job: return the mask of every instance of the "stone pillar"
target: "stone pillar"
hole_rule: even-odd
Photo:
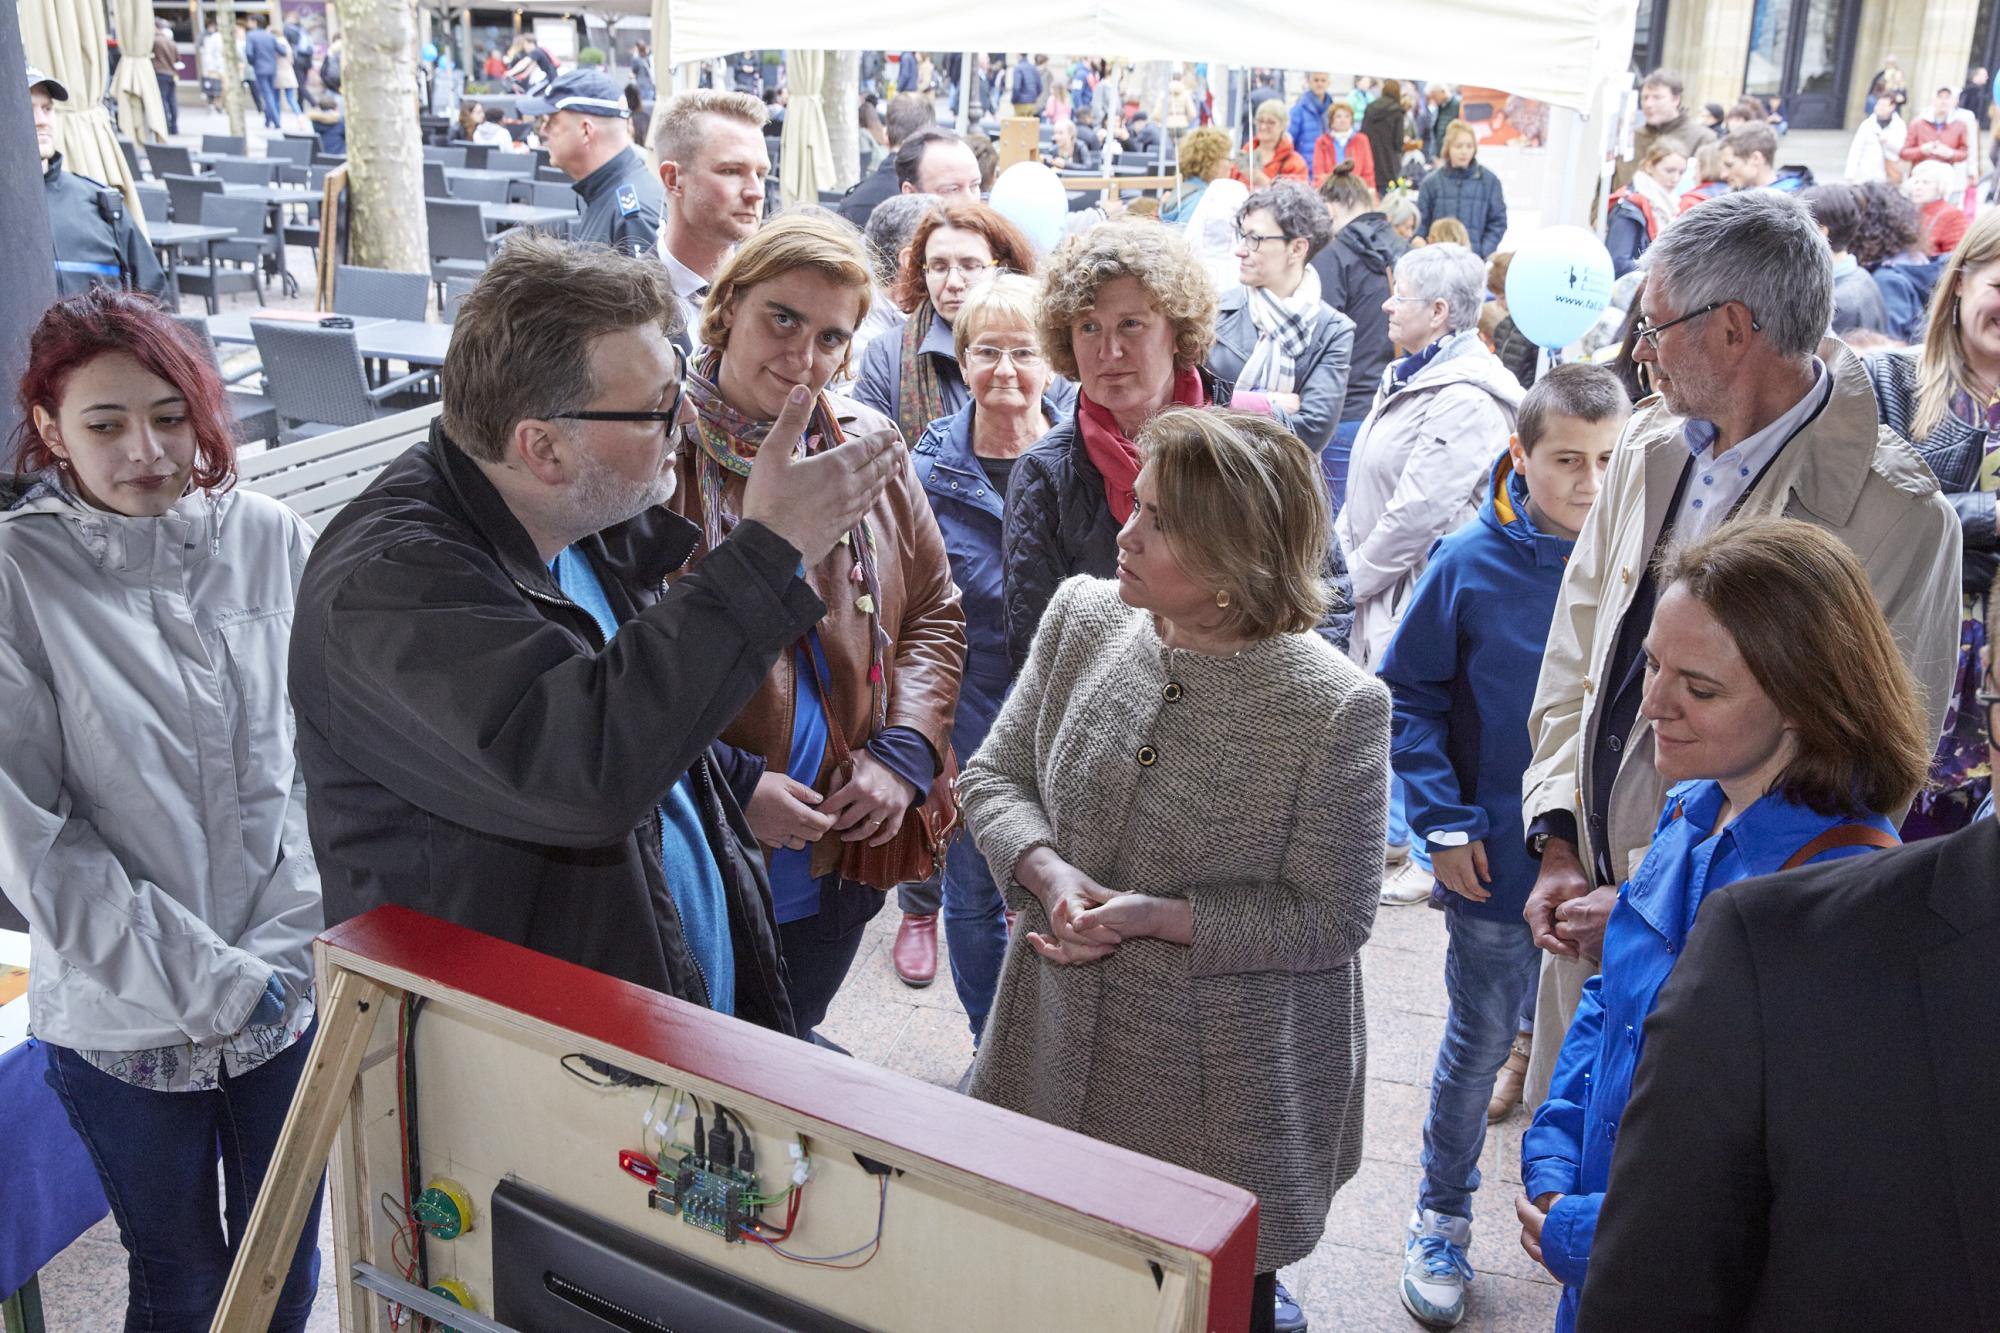
[[[1870,80],[1889,54],[1897,55],[1907,81],[1910,114],[1922,115],[1939,85],[1961,86],[1969,70],[1977,26],[1978,0],[1865,0],[1856,39],[1847,124],[1855,124],[1862,115]]]
[[[1711,100],[1729,107],[1741,95],[1755,0],[1670,0],[1662,64],[1680,73],[1685,85],[1684,105],[1693,112]]]

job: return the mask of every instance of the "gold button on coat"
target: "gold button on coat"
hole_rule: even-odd
[[[1169,682],[1164,688],[1163,694],[1166,701],[1171,702],[1178,702],[1183,696],[1183,688],[1176,682]]]
[[[1156,763],[1158,755],[1156,750],[1153,746],[1147,745],[1139,748],[1135,756],[1137,761],[1141,766],[1150,767]]]

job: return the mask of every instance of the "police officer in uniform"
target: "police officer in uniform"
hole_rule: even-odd
[[[150,293],[165,303],[168,299],[168,279],[150,245],[128,213],[122,193],[109,185],[64,170],[61,155],[54,149],[54,102],[70,100],[64,84],[31,66],[27,70],[38,149],[44,168],[44,182],[52,235],[58,295],[66,297],[99,285],[113,285]]]
[[[585,210],[574,236],[577,241],[605,244],[633,256],[655,255],[664,198],[662,183],[633,146],[628,110],[619,89],[603,73],[581,68],[557,77],[540,97],[518,99],[521,112],[542,117],[539,133],[553,164],[571,177]]]

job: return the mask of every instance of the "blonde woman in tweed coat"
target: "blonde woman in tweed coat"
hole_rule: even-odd
[[[1380,828],[1386,815],[1390,703],[1386,689],[1312,632],[1329,596],[1319,577],[1330,525],[1315,455],[1275,422],[1243,413],[1170,409],[1145,427],[1134,514],[1119,534],[1119,579],[1073,578],[1062,584],[1041,623],[1022,676],[960,784],[962,805],[979,847],[1020,917],[970,1087],[973,1096],[1247,1187],[1261,1200],[1253,1329],[1271,1326],[1276,1270],[1313,1250],[1335,1191],[1360,1163],[1365,1042],[1359,948],[1371,931],[1380,878]]]

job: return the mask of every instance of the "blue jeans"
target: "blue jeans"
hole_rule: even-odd
[[[1344,503],[1347,474],[1353,446],[1362,424],[1362,420],[1339,423],[1332,439],[1322,452],[1322,466],[1328,484],[1333,513],[1337,516]]]
[[[1525,1005],[1539,979],[1540,957],[1525,921],[1492,921],[1447,908],[1448,946],[1445,967],[1448,1013],[1434,1071],[1430,1105],[1425,1124],[1419,1206],[1449,1216],[1471,1218],[1471,1196],[1481,1183],[1477,1165],[1487,1130],[1486,1112],[1499,1070],[1507,1058]]]
[[[226,1074],[214,1091],[169,1093],[135,1087],[97,1069],[72,1050],[45,1043],[49,1064],[46,1075],[93,1160],[128,1255],[129,1292],[126,1333],[205,1333],[211,1322],[313,1042],[312,1031],[283,1053],[239,1078]],[[318,1234],[323,1177],[291,1260],[269,1329],[301,1333],[311,1312],[319,1276]],[[218,1157],[222,1165],[222,1198],[218,1199]]]
[[[1003,898],[985,859],[968,832],[961,832],[948,851],[943,880],[943,914],[948,954],[955,989],[967,1013],[975,1045],[980,1039],[995,993],[1008,941]],[[1005,698],[1010,683],[1006,669],[984,670],[974,661],[965,668],[953,731],[953,744],[962,765],[982,746]]]
[[[263,114],[266,127],[281,128],[280,112],[282,104],[275,82],[275,75],[254,75],[253,83],[259,107]]]

